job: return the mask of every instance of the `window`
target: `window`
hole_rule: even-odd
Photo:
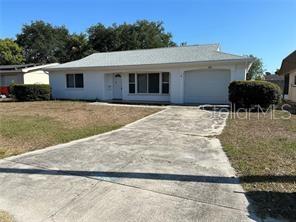
[[[169,92],[169,73],[167,72],[165,73],[140,73],[134,74],[136,73],[130,73],[129,76],[129,93],[145,93],[158,94],[162,92],[163,93],[168,94]],[[162,82],[160,78],[162,74]]]
[[[168,94],[169,92],[169,73],[167,72],[163,72],[162,75],[162,93],[164,94]]]
[[[136,74],[133,73],[129,74],[129,93],[135,93],[135,75]]]
[[[78,88],[83,88],[84,87],[83,78],[83,74],[75,74],[75,87]]]
[[[137,74],[137,92],[140,93],[147,93],[148,84],[147,79],[148,81],[147,74]]]
[[[84,87],[83,74],[66,74],[66,84],[67,88],[82,88]]]
[[[74,74],[67,74],[66,77],[67,84],[67,88],[74,88],[74,84],[75,86],[74,81]]]
[[[149,73],[148,76],[148,92],[151,93],[159,93],[159,73]]]

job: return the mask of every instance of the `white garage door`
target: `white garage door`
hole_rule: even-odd
[[[220,104],[224,104],[228,103],[228,87],[230,83],[230,70],[194,70],[185,72],[184,99],[185,103],[201,103]]]

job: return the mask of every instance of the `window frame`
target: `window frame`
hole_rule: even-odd
[[[130,76],[130,74],[134,74],[135,78],[135,92],[133,93],[131,93],[128,86],[128,93],[131,95],[163,95],[165,96],[170,94],[168,93],[162,93],[162,83],[163,85],[162,78],[162,73],[168,73],[168,82],[165,82],[166,85],[167,83],[169,88],[170,84],[170,72],[137,72],[133,73],[128,73]],[[159,92],[157,93],[150,93],[149,90],[149,74],[158,74],[159,76],[159,82],[158,80],[159,86],[158,85]],[[144,75],[142,74],[146,74],[147,84],[147,91],[145,92],[138,92],[138,75]],[[128,77],[128,82],[130,86],[130,80]],[[132,82],[131,84],[133,84]],[[170,90],[169,91],[170,93]]]
[[[83,89],[84,87],[84,74],[82,73],[68,73],[65,75],[66,79],[66,89]],[[77,87],[76,80],[77,76],[76,78],[76,75],[81,75],[82,77],[82,85],[81,87]],[[68,76],[72,76],[73,78],[73,87],[69,87],[68,84]]]

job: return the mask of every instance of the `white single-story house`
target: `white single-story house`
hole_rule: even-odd
[[[41,65],[32,64],[14,65],[1,65],[0,68],[0,94],[8,94],[8,89],[11,84],[49,84],[49,80],[48,73],[43,70],[43,68],[49,67],[51,66],[58,65],[58,63],[51,63],[53,64]]]
[[[58,99],[70,99],[101,100],[105,101],[116,100],[150,102],[160,102],[178,104],[198,104],[203,103],[220,104],[224,104],[228,103],[228,86],[231,81],[236,80],[245,80],[247,72],[253,62],[253,58],[225,53],[219,50],[219,45],[215,44],[200,45],[125,51],[99,53],[95,53],[82,59],[46,68],[49,73],[50,84],[52,88],[52,97]]]
[[[282,62],[281,68],[280,70],[280,74],[285,76],[285,80],[287,87],[287,91],[289,92],[286,92],[288,95],[287,99],[293,102],[296,102],[296,50],[293,52],[285,58]]]

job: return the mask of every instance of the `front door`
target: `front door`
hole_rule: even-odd
[[[113,74],[113,99],[122,99],[122,79],[120,74]]]

